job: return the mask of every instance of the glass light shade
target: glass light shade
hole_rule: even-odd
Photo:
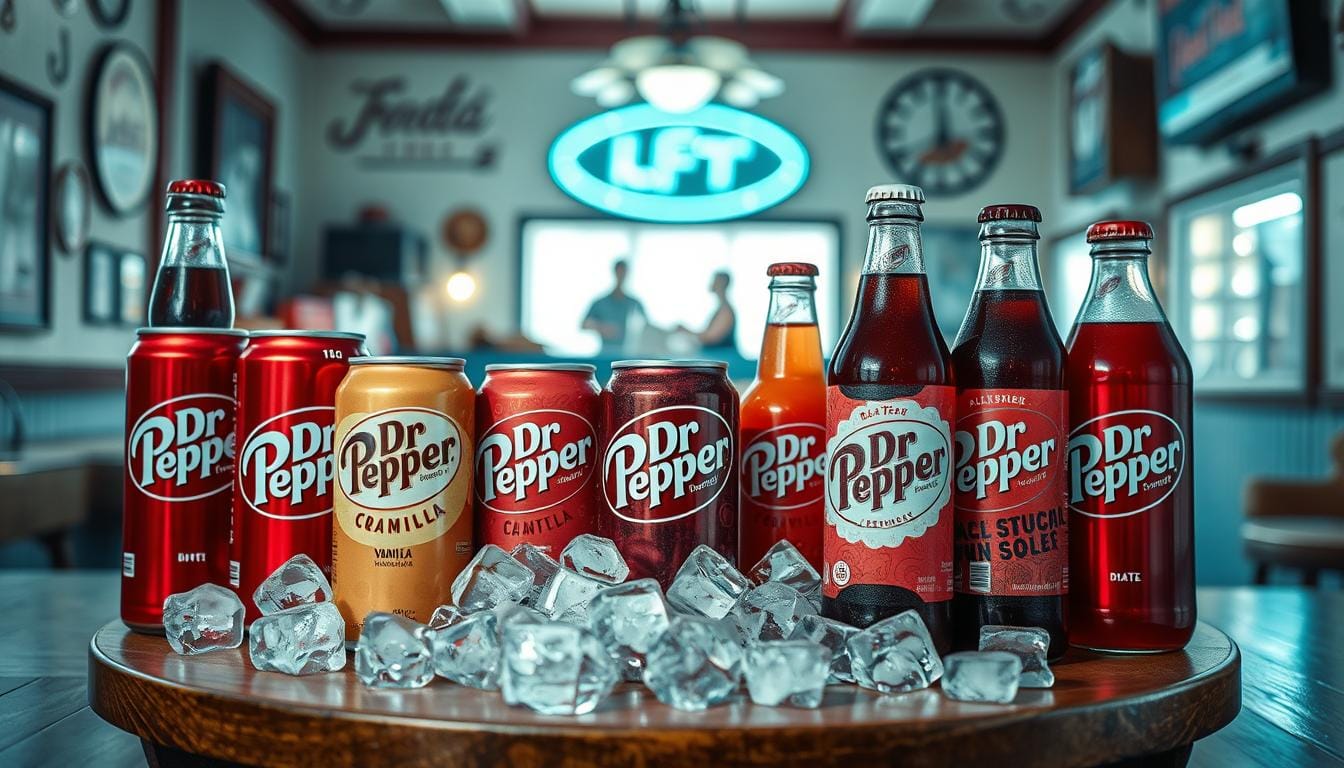
[[[715,95],[721,83],[721,77],[717,72],[700,66],[681,64],[668,64],[653,67],[640,71],[636,78],[636,87],[642,97],[653,106],[661,111],[676,114],[692,112],[706,105]]]

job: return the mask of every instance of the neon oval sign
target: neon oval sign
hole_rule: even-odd
[[[558,136],[549,150],[548,165],[552,178],[561,190],[583,204],[620,217],[655,222],[687,223],[708,222],[744,217],[778,205],[799,190],[809,174],[809,156],[801,140],[779,125],[751,113],[712,103],[690,114],[675,115],[662,112],[645,103],[600,113],[573,125]]]

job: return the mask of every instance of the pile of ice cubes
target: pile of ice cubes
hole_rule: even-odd
[[[483,690],[500,690],[506,702],[549,715],[579,715],[594,711],[620,681],[642,682],[661,702],[682,710],[700,710],[738,698],[743,683],[752,702],[768,706],[818,707],[827,684],[854,683],[886,695],[921,690],[940,680],[944,695],[962,701],[1010,703],[1020,687],[1050,687],[1054,681],[1045,657],[1050,637],[1042,629],[984,626],[978,650],[940,657],[919,614],[911,609],[861,630],[819,614],[821,577],[791,543],[781,540],[745,575],[709,546],[697,547],[680,568],[665,595],[654,579],[627,580],[629,568],[612,540],[587,534],[574,538],[556,558],[537,546],[522,543],[511,552],[485,545],[452,584],[453,604],[440,606],[426,625],[392,613],[371,613],[365,619],[355,652],[355,673],[365,685],[382,688],[419,688],[438,677]],[[251,626],[249,653],[256,668],[298,674],[339,670],[345,665],[343,620],[330,601],[331,588],[312,560],[300,554],[272,574],[252,597],[264,615]],[[180,654],[235,647],[241,643],[243,606],[231,592],[210,584],[165,602],[169,641]]]

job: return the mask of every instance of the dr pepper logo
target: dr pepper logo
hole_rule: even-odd
[[[758,506],[778,510],[788,510],[813,504],[823,499],[825,488],[826,445],[824,427],[816,424],[795,423],[778,426],[760,433],[742,450],[742,492]]]
[[[959,506],[983,512],[1005,511],[1021,506],[1050,491],[1057,492],[1060,486],[1048,481],[1050,473],[1057,470],[1061,461],[1061,428],[1055,421],[1041,412],[1027,408],[1005,407],[979,411],[959,419],[956,435],[956,464],[955,477]],[[1057,496],[1046,505],[1052,507],[1058,504]]]
[[[355,423],[345,435],[338,449],[338,480],[344,495],[355,504],[368,509],[390,510],[406,508],[429,500],[449,486],[459,469],[463,445],[461,431],[454,421],[441,412],[422,408],[400,408],[376,412]]]
[[[894,547],[906,538],[918,538],[936,523],[951,499],[949,464],[951,457],[951,427],[936,408],[907,400],[859,404],[837,426],[828,446],[827,517],[841,539],[873,548]]]
[[[540,409],[510,416],[489,427],[479,440],[476,457],[477,498],[489,509],[506,515],[537,512],[563,503],[587,486],[593,479],[596,462],[596,434],[592,424],[574,412],[552,409]]]
[[[619,518],[636,523],[666,522],[690,516],[711,505],[733,479],[732,468],[736,448],[729,424],[716,411],[696,406],[670,406],[650,411],[621,425],[612,435],[603,458],[604,490],[607,505]]]
[[[334,461],[332,451],[334,407],[316,406],[297,409],[274,416],[258,425],[244,440],[239,454],[238,495],[253,511],[268,517],[284,519],[306,519],[329,514],[332,508],[331,487],[334,474]]]
[[[235,400],[227,395],[201,393],[176,397],[154,405],[143,413],[128,432],[126,467],[134,485],[147,496],[164,501],[187,501],[205,498],[229,489],[233,483]]]
[[[1177,487],[1182,477],[1186,456],[1186,439],[1179,425],[1167,415],[1147,410],[1123,410],[1096,417],[1078,426],[1069,439],[1070,509],[1092,517],[1122,517],[1141,513],[1163,502]]]

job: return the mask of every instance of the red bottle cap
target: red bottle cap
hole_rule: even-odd
[[[1016,220],[1038,222],[1042,221],[1039,209],[1034,206],[1022,204],[998,204],[985,207],[981,209],[977,218],[978,223],[984,223],[989,221]]]
[[[780,276],[817,276],[819,272],[818,268],[813,264],[802,262],[785,262],[770,264],[767,269],[767,276],[773,277]]]
[[[1125,240],[1142,239],[1151,240],[1155,237],[1152,228],[1147,222],[1132,220],[1119,220],[1115,221],[1103,221],[1095,223],[1088,228],[1085,239],[1089,243],[1111,240]]]
[[[223,184],[211,180],[195,179],[183,179],[170,182],[166,191],[170,194],[193,194],[210,196],[222,199],[225,198],[225,188]]]

